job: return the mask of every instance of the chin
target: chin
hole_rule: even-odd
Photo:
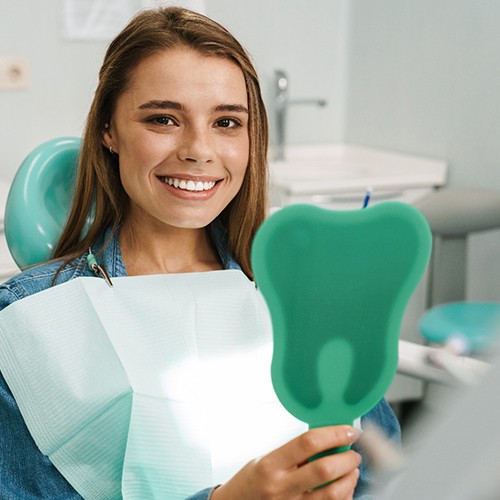
[[[208,226],[214,221],[216,217],[215,218],[209,219],[203,218],[205,219],[189,220],[183,219],[173,223],[166,223],[169,225],[175,227],[179,229],[193,230],[206,228]]]

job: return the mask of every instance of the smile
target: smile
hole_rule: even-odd
[[[163,182],[169,185],[179,189],[193,192],[198,191],[207,191],[212,189],[216,185],[216,181],[201,181],[187,180],[175,178],[167,177],[159,177]]]

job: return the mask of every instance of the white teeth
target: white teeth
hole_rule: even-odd
[[[216,182],[212,181],[204,181],[206,182],[189,180],[188,181],[181,179],[164,177],[163,181],[171,186],[185,190],[190,191],[204,191],[212,189],[215,186]]]

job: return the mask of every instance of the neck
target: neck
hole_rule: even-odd
[[[195,229],[174,228],[170,227],[145,228],[141,226],[124,223],[121,229],[119,239],[123,260],[129,276],[155,274],[199,272],[215,270],[219,270],[223,268],[218,255],[205,228]]]

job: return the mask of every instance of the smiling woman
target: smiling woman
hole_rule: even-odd
[[[27,270],[0,286],[0,413],[3,427],[0,436],[0,498],[100,498],[195,500],[351,498],[366,486],[366,473],[359,454],[353,450],[308,461],[326,450],[353,445],[360,433],[349,425],[309,429],[284,410],[272,388],[270,373],[272,334],[268,310],[251,277],[250,250],[254,235],[266,216],[268,124],[256,73],[245,50],[222,26],[203,16],[181,8],[163,8],[141,11],[110,44],[104,59],[81,147],[72,208],[51,261]],[[365,417],[386,430],[389,436],[399,438],[398,424],[384,401]]]
[[[82,147],[76,192],[73,207],[54,255],[68,262],[85,252],[98,236],[111,227],[110,234],[120,231],[120,241],[128,273],[149,274],[153,272],[199,270],[194,261],[201,261],[201,267],[220,266],[220,257],[214,255],[213,223],[207,230],[177,233],[183,235],[182,256],[187,256],[185,244],[196,248],[197,258],[175,263],[175,252],[167,252],[163,245],[171,243],[166,226],[165,213],[175,206],[171,216],[172,231],[180,225],[186,229],[201,229],[217,219],[216,224],[224,233],[228,248],[246,274],[251,277],[249,253],[252,238],[265,216],[267,196],[267,160],[268,126],[257,75],[246,51],[222,26],[205,17],[190,11],[172,8],[163,10],[161,15],[153,11],[147,11],[139,16],[116,37],[109,47],[100,72],[100,80],[90,112]],[[139,232],[147,220],[162,235],[156,244]],[[189,181],[215,183],[212,190],[192,191]],[[177,190],[171,189],[170,181],[161,183],[162,178],[178,180]],[[88,213],[95,213],[93,224],[88,228]],[[207,209],[195,201],[206,200]],[[142,189],[142,201],[136,198]],[[153,197],[146,202],[147,191]],[[182,180],[188,189],[182,190]]]

